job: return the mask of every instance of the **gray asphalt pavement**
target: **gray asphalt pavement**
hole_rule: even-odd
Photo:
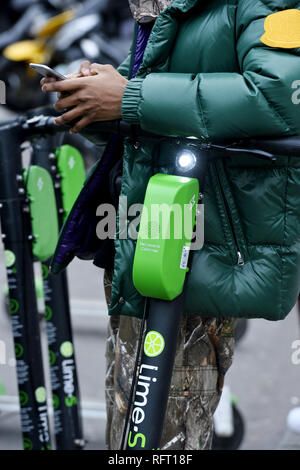
[[[234,362],[228,374],[226,382],[230,387],[233,394],[237,396],[239,409],[244,417],[246,429],[245,439],[240,449],[250,449],[263,450],[287,448],[297,441],[300,450],[300,435],[294,436],[287,431],[286,418],[289,410],[295,406],[300,406],[300,366],[292,363],[292,343],[299,338],[299,327],[296,309],[294,309],[285,320],[278,322],[270,322],[263,320],[249,320],[247,333],[236,347]]]
[[[261,320],[252,320],[248,322],[248,330],[236,348],[234,363],[227,376],[226,383],[238,400],[238,407],[244,418],[246,430],[241,449],[277,449],[300,448],[300,434],[294,434],[288,431],[286,425],[286,418],[289,411],[293,406],[300,406],[300,366],[292,363],[292,343],[299,338],[298,319],[295,308],[284,321],[273,323]],[[85,436],[88,441],[88,449],[104,449],[105,418],[104,395],[105,363],[105,331],[107,319],[102,282],[102,271],[93,266],[91,262],[75,260],[68,271],[74,329],[74,340],[79,372],[79,378],[83,403]],[[18,414],[16,374],[9,320],[5,311],[2,292],[5,284],[5,276],[3,256],[3,248],[0,242],[0,341],[5,341],[7,361],[5,365],[0,365],[0,449],[21,449],[20,423]],[[8,115],[0,106],[0,117],[7,119]]]

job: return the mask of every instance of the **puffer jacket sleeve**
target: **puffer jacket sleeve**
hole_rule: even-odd
[[[253,3],[246,0],[239,0],[236,14],[236,51],[239,67],[238,73],[209,73],[189,74],[167,73],[152,73],[144,78],[137,78],[130,80],[126,88],[122,104],[122,116],[125,121],[141,125],[143,129],[162,135],[194,136],[212,140],[231,138],[245,138],[249,136],[261,136],[296,135],[300,133],[300,107],[293,103],[292,97],[294,92],[293,85],[300,77],[300,49],[290,49],[271,48],[262,43],[260,39],[264,33],[265,18],[276,11],[291,8],[300,8],[300,3],[293,0],[261,1],[262,8],[254,8]]]
[[[131,59],[131,52],[126,58],[119,66],[117,69],[119,73],[123,76],[127,78],[129,74],[129,70]]]

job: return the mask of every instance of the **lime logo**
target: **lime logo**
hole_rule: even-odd
[[[196,203],[196,196],[195,193],[189,203],[189,210],[192,210],[194,206]]]
[[[74,167],[75,165],[75,160],[73,156],[71,156],[68,161],[68,165],[71,171]]]
[[[59,397],[55,394],[53,394],[52,397],[53,402],[53,406],[54,410],[57,410],[59,408],[60,400],[59,402]]]
[[[22,407],[26,405],[28,401],[28,394],[26,392],[22,391],[21,390],[19,394],[20,406]]]
[[[52,316],[52,309],[48,306],[46,306],[45,309],[45,318],[47,322],[51,320]]]
[[[128,440],[128,446],[131,447],[135,447],[138,443],[138,439],[141,439],[140,446],[142,448],[144,448],[145,447],[146,439],[145,435],[141,433],[138,433],[134,435],[134,439],[132,441],[132,433],[130,430]]]
[[[15,355],[16,359],[18,359],[23,355],[24,349],[22,345],[18,343],[15,343]]]
[[[146,438],[144,434],[137,432],[139,431],[139,427],[146,417],[146,410],[142,408],[147,406],[149,392],[152,384],[157,382],[157,377],[153,376],[158,369],[157,366],[142,363],[140,366],[139,376],[136,388],[135,397],[131,418],[133,426],[133,432],[135,433],[132,440],[132,432],[129,433],[128,444],[129,447],[139,447],[144,448],[145,446]],[[151,357],[155,356],[161,353],[164,347],[164,340],[161,334],[155,331],[151,331],[146,335],[146,339],[150,340],[144,345],[144,350],[148,349],[150,353]],[[145,354],[149,355],[146,351]],[[138,442],[140,438],[141,442]]]
[[[44,182],[42,178],[40,177],[39,176],[37,183],[37,187],[39,191],[43,191],[42,190],[44,186]]]
[[[49,358],[50,366],[53,366],[55,364],[56,360],[56,354],[53,350],[49,350]]]
[[[66,397],[65,399],[65,403],[67,407],[71,407],[77,405],[77,397],[73,396],[69,396],[71,397]]]
[[[18,312],[19,308],[19,304],[17,300],[13,299],[10,299],[10,312],[12,315]]]
[[[24,450],[31,450],[33,449],[33,445],[32,441],[28,438],[24,438],[23,440],[23,444]]]
[[[155,357],[159,355],[163,352],[165,344],[164,338],[163,337],[159,332],[155,331],[149,331],[146,336],[145,338],[144,347],[144,353],[149,357]]]
[[[46,400],[46,391],[45,387],[41,386],[42,387],[38,387],[35,391],[35,397],[37,402],[40,403],[44,403]]]
[[[72,356],[73,354],[73,346],[71,342],[67,341],[63,343],[62,344],[60,348],[60,352],[62,356],[68,358]]]
[[[6,267],[9,268],[13,266],[15,264],[16,258],[15,254],[11,251],[9,250],[5,250],[5,259]]]

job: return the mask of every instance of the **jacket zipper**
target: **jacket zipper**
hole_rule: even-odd
[[[215,163],[215,168],[218,182],[222,197],[224,204],[225,210],[230,227],[234,243],[237,256],[237,265],[240,266],[244,266],[245,262],[240,248],[239,245],[235,231],[230,209],[221,183],[218,171],[216,164]]]

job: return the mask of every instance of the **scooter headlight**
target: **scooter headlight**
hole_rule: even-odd
[[[197,161],[196,156],[194,153],[189,150],[186,150],[186,149],[177,155],[176,160],[176,166],[180,171],[184,172],[188,172],[192,170],[196,165]]]

